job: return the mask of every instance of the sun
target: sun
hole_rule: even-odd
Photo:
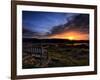
[[[67,38],[67,39],[72,40],[76,39],[73,37],[75,36],[70,36],[68,37]]]

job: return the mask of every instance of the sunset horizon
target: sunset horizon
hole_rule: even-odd
[[[88,37],[88,35],[86,34],[84,34],[76,32],[64,32],[64,33],[53,35],[48,38],[56,38],[63,39],[76,40],[89,40]]]
[[[23,21],[22,24],[23,28],[22,29],[23,33],[23,37],[30,38],[46,39],[47,37],[47,39],[51,38],[49,39],[56,38],[62,39],[77,40],[89,40],[89,15],[87,14],[72,13],[68,13],[54,12],[46,12],[30,11],[24,11],[22,12],[23,14],[23,18],[22,16]]]

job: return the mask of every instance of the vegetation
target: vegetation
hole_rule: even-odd
[[[36,57],[32,57],[32,55],[27,52],[24,51],[24,47],[23,50],[23,59],[22,63],[23,61],[23,66],[22,66],[24,69],[29,68],[38,68],[53,67],[66,67],[71,66],[69,67],[76,66],[85,66],[89,65],[89,44],[88,42],[82,43],[82,42],[77,44],[76,42],[69,43],[65,43],[61,42],[62,43],[55,43],[51,44],[53,43],[43,44],[42,42],[42,46],[46,48],[44,49],[46,49],[48,54],[47,56],[48,56],[47,60],[42,60],[42,57],[38,58]],[[38,43],[38,46],[41,46],[41,44],[39,45]],[[26,46],[28,45],[24,45],[22,46]],[[35,43],[34,48],[36,45]],[[30,56],[27,58],[25,57]],[[41,65],[42,64],[44,65]]]
[[[66,66],[64,67],[69,66],[82,66],[89,65],[89,52],[88,47],[86,48],[81,48],[78,46],[73,46],[67,47],[65,44],[65,47],[63,43],[63,46],[56,46],[58,47],[54,46],[49,46],[48,49],[48,54],[51,59],[51,60],[48,66],[51,67],[63,67]]]

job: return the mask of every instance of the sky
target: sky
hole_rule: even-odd
[[[44,38],[42,39],[47,38],[51,38],[49,39],[54,38],[69,39],[72,40],[70,39],[81,40],[88,40],[89,38],[89,14],[85,14],[73,13],[69,13],[53,12],[47,12],[31,11],[22,11],[22,23],[23,37],[28,38],[40,38],[38,39]]]

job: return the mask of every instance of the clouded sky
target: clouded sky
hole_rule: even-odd
[[[41,38],[58,38],[67,39],[71,38],[79,40],[82,39],[82,40],[86,39],[85,40],[89,38],[89,15],[87,14],[82,14],[72,13],[68,13],[52,12],[45,12],[29,11],[23,11],[22,14],[22,21],[23,33],[23,37]]]

